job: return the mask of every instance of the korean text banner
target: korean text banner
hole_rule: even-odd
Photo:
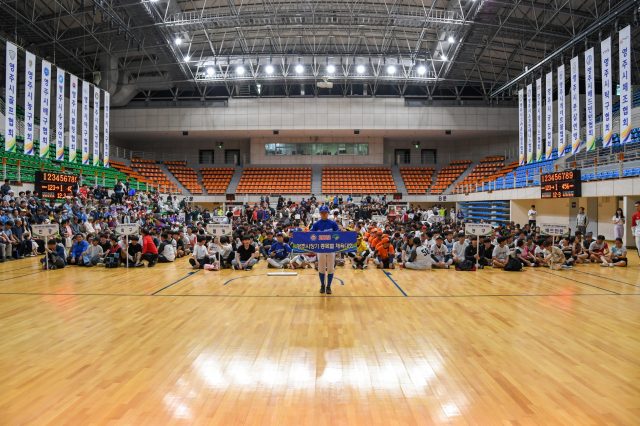
[[[590,151],[595,149],[595,105],[594,100],[595,96],[594,77],[594,49],[593,47],[585,52],[585,70],[586,92],[586,136],[587,150]]]
[[[51,70],[51,64],[48,62],[43,60],[41,70],[41,98],[40,117],[39,156],[42,158],[48,158],[49,154],[50,136],[49,122],[50,112],[50,102],[51,84],[50,80]]]
[[[519,111],[519,164],[524,166],[525,162],[525,146],[524,123],[524,94],[521,88],[518,93]]]
[[[78,79],[75,75],[70,75],[70,104],[69,129],[69,162],[74,163],[76,162],[77,138],[77,105],[78,83]]]
[[[553,142],[553,99],[552,95],[553,87],[553,72],[549,72],[546,76],[546,144],[546,159],[548,160],[552,158]]]
[[[533,95],[532,90],[532,84],[527,85],[527,164],[531,164],[533,161],[533,140],[532,117],[532,99]]]
[[[5,108],[5,151],[16,152],[16,104],[17,82],[17,47],[8,41],[6,43],[6,78],[5,85],[6,89]]]
[[[323,253],[346,252],[355,252],[357,244],[357,232],[353,231],[343,232],[294,232],[292,248],[294,253]]]
[[[568,235],[569,231],[568,225],[543,224],[540,225],[540,231],[541,235],[552,236],[561,236]]]
[[[571,115],[572,119],[571,130],[572,153],[575,154],[580,152],[580,115],[579,92],[579,57],[575,56],[571,61],[570,67],[571,73],[570,79],[571,83],[570,91],[571,97]]]
[[[206,230],[207,234],[214,236],[232,236],[232,224],[206,224]]]
[[[94,94],[93,101],[94,105],[93,136],[93,166],[98,166],[99,162],[100,147],[99,140],[100,118],[100,89],[96,86],[94,86]]]
[[[537,79],[536,82],[536,161],[542,161],[543,154],[542,141],[542,79]]]
[[[25,59],[25,96],[24,119],[24,153],[27,155],[34,155],[34,140],[35,134],[34,130],[35,102],[35,84],[36,62],[35,55],[29,52],[26,52]]]
[[[565,127],[565,68],[563,64],[557,69],[558,89],[558,153],[558,157],[561,157],[565,155],[566,144]]]
[[[88,82],[84,81],[82,83],[82,123],[81,127],[82,143],[82,165],[89,165],[89,124],[90,102],[90,86]]]
[[[625,144],[631,142],[630,131],[631,133],[631,48],[630,25],[619,31],[619,50],[620,82],[620,143]]]
[[[490,235],[492,231],[492,226],[489,224],[482,224],[467,223],[465,226],[465,235],[485,236]]]
[[[611,63],[611,38],[609,37],[601,43],[602,95],[602,127],[603,147],[610,147],[612,140],[612,102]]]
[[[105,91],[104,94],[104,118],[103,122],[104,130],[103,153],[103,167],[109,167],[109,128],[110,106],[110,96],[109,92]]]
[[[57,67],[56,92],[56,116],[55,127],[56,135],[56,161],[64,161],[64,119],[65,107],[64,103],[65,75],[65,71]]]

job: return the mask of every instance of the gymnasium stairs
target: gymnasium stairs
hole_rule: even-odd
[[[408,192],[401,174],[400,169],[401,166],[395,165],[390,167],[391,169],[392,176],[398,192],[404,194],[408,194]]]
[[[470,164],[467,168],[460,176],[460,177],[453,182],[447,187],[443,193],[443,195],[450,195],[457,184],[465,179],[477,165],[479,162],[478,163],[474,163]]]
[[[314,194],[320,200],[322,192],[322,165],[312,165],[312,174],[311,193]]]
[[[177,185],[177,189],[180,191],[182,195],[190,195],[191,193],[190,191],[185,188],[167,168],[166,165],[161,162],[156,162],[155,164],[163,171],[169,180],[176,184]]]
[[[234,170],[234,173],[227,189],[226,193],[235,194],[245,167],[237,166],[236,166]],[[239,194],[243,196],[245,195],[241,194]],[[236,198],[237,198],[238,201],[238,195]]]

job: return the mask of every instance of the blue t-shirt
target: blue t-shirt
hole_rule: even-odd
[[[271,245],[269,252],[269,254],[271,254],[275,253],[275,257],[278,259],[283,259],[287,257],[292,251],[291,247],[288,245],[289,244],[276,242]]]
[[[326,220],[320,220],[314,223],[310,230],[310,231],[314,232],[333,231],[340,231],[340,229],[336,222],[333,221],[328,219]]]

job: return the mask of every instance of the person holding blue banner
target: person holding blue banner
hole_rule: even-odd
[[[335,260],[335,253],[318,253],[318,268],[320,281],[321,285],[320,289],[320,293],[332,294],[331,286],[334,274]],[[314,223],[310,230],[310,231],[314,232],[341,231],[337,223],[328,219],[329,213],[329,209],[327,205],[322,205],[319,210],[321,219]],[[326,289],[325,286],[325,270],[327,276]]]

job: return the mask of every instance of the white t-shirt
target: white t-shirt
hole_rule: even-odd
[[[537,211],[533,209],[530,209],[528,212],[528,216],[529,220],[536,220],[537,216]]]

